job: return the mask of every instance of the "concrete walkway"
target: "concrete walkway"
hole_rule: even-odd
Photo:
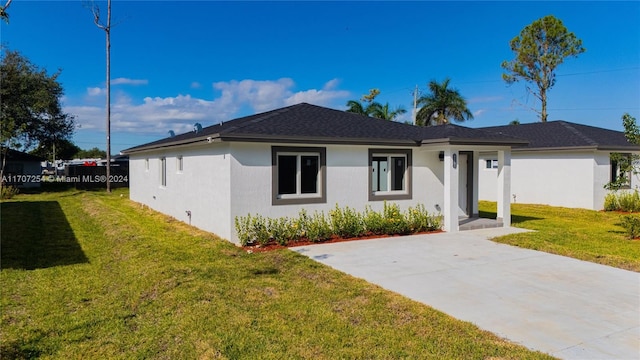
[[[484,329],[534,350],[539,350],[560,358],[573,359],[640,359],[640,274],[633,272],[541,252],[495,243],[488,238],[522,230],[497,228],[468,231],[455,234],[441,233],[296,247],[292,250],[339,270],[431,306],[459,319],[471,322]]]

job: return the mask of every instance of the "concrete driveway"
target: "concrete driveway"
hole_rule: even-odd
[[[521,230],[512,228],[475,230],[451,234],[447,233],[388,238],[297,247],[292,250],[339,270],[431,306],[459,319],[471,322],[484,329],[534,350],[539,350],[560,358],[573,359],[640,359],[640,274],[633,272],[536,251],[494,243],[487,238]]]

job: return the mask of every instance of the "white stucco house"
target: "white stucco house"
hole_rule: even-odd
[[[620,175],[616,164],[610,160],[610,153],[640,153],[640,146],[629,143],[622,132],[563,121],[544,122],[483,128],[484,130],[528,140],[529,144],[523,147],[513,148],[511,155],[511,201],[515,202],[600,210],[604,208],[604,199],[608,191],[603,187]],[[478,161],[480,185],[479,190],[479,199],[484,200],[496,201],[498,197],[494,188],[498,179],[498,171],[500,160],[496,152],[481,152]],[[631,178],[631,188],[637,188],[640,182],[636,175],[625,174]]]
[[[196,126],[193,131],[131,148],[122,152],[130,157],[130,199],[237,243],[234,225],[234,217],[257,213],[267,217],[297,216],[302,207],[310,212],[331,210],[337,204],[362,211],[368,205],[377,210],[381,209],[384,200],[393,201],[404,209],[421,203],[431,212],[444,214],[444,231],[455,232],[460,229],[460,219],[477,216],[479,170],[476,165],[481,153],[495,153],[499,161],[493,190],[498,204],[498,221],[503,226],[510,226],[510,173],[511,147],[527,145],[525,140],[481,130],[452,125],[423,128],[302,103],[268,112],[240,118],[203,128]]]

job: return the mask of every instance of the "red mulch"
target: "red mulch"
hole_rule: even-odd
[[[378,235],[372,234],[359,237],[343,238],[344,237],[335,236],[328,240],[317,242],[312,242],[304,238],[297,241],[291,241],[288,245],[284,246],[273,242],[265,245],[261,245],[243,246],[243,249],[249,252],[264,252],[277,250],[292,247],[313,245],[322,244],[352,241],[366,240],[382,238],[405,236],[411,235],[440,233],[444,230],[436,230],[432,231],[429,231],[414,233],[403,235]]]

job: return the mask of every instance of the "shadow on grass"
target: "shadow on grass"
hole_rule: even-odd
[[[88,259],[81,248],[69,223],[58,202],[54,201],[37,201],[33,202],[5,202],[0,204],[0,210],[2,217],[1,225],[0,254],[0,269],[22,269],[29,270],[82,263],[88,263]]]
[[[511,223],[514,224],[524,223],[528,221],[540,220],[544,220],[544,218],[536,217],[529,216],[517,215],[512,214],[511,219]],[[497,217],[497,213],[495,212],[483,211],[479,211],[479,218],[496,219]]]

